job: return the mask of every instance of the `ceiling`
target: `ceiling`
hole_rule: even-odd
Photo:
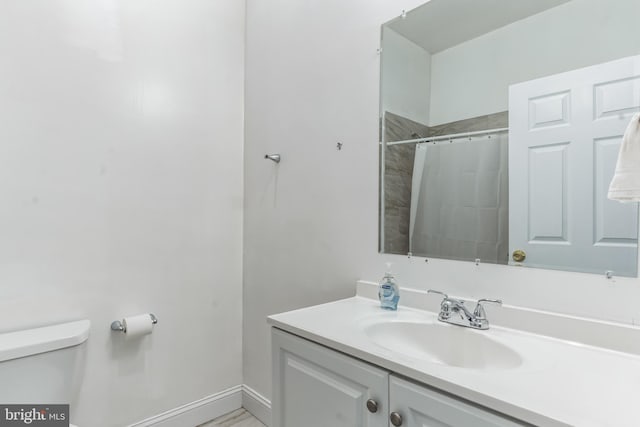
[[[387,26],[422,47],[429,52],[434,54],[527,17],[568,2],[569,0],[433,0],[407,13],[406,19],[398,18],[389,22]]]

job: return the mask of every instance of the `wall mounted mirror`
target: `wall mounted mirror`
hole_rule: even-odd
[[[624,132],[634,114],[640,111],[640,38],[635,35],[640,8],[639,0],[433,0],[382,25],[381,98],[380,252],[515,265],[636,277],[638,256],[638,203],[623,204],[606,198]]]

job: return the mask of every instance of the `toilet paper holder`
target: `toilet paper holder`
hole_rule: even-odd
[[[116,320],[111,323],[110,327],[112,331],[116,331],[126,333],[126,331],[123,324],[121,320]],[[150,313],[149,314],[149,318],[150,316],[153,325],[157,324],[158,322],[157,318],[154,314]]]

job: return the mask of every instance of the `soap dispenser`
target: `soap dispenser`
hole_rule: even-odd
[[[396,283],[391,270],[391,263],[386,263],[387,267],[386,272],[379,285],[379,290],[378,294],[381,305],[381,308],[389,310],[397,310],[397,307],[399,299],[399,289]]]

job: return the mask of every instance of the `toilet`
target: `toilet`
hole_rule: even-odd
[[[90,325],[89,319],[43,327],[0,334],[0,392],[0,404],[70,404],[72,408],[79,391],[84,371],[85,354]],[[72,423],[69,427],[75,427]]]

